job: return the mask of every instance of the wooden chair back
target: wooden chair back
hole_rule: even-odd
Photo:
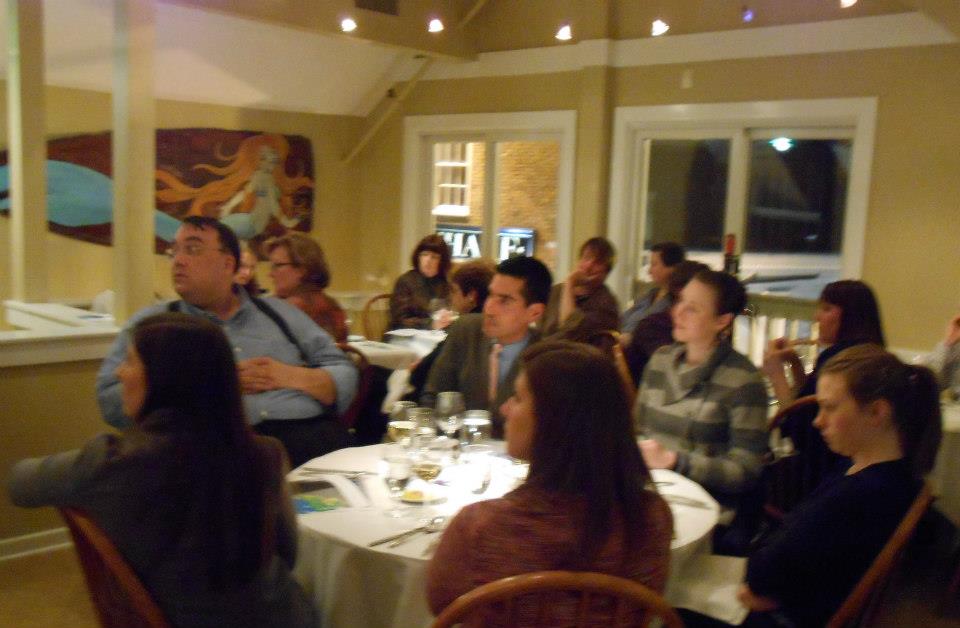
[[[580,627],[599,626],[614,628],[620,626],[647,626],[655,618],[659,618],[662,626],[669,628],[682,628],[683,624],[678,614],[659,594],[636,582],[611,575],[589,572],[542,571],[508,577],[482,585],[461,596],[440,613],[431,628],[447,628],[465,621],[475,614],[493,612],[503,625],[547,628],[559,625]],[[554,612],[558,609],[569,609],[565,604],[557,604],[557,593],[577,600],[576,617],[556,618]],[[637,612],[642,616],[638,624]]]
[[[836,456],[830,452],[814,428],[804,427],[789,434],[794,450],[788,455],[772,460],[764,470],[764,513],[773,520],[778,521],[817,487],[835,462]],[[818,406],[815,395],[811,395],[797,399],[772,417],[768,425],[770,431],[779,428],[792,417],[800,418],[803,423],[817,414]]]
[[[628,407],[632,409],[634,404],[637,392],[633,380],[620,340],[620,333],[616,330],[605,330],[592,334],[587,343],[600,349],[610,356],[613,361],[627,396]]]
[[[70,531],[100,623],[103,628],[171,628],[160,609],[139,579],[104,532],[83,512],[70,508],[61,508],[60,512]]]
[[[381,340],[388,328],[391,318],[389,303],[392,297],[392,293],[383,293],[370,298],[365,304],[361,313],[361,317],[363,328],[363,334],[367,339],[374,340]]]
[[[906,545],[913,535],[920,520],[928,509],[933,500],[932,491],[928,482],[924,482],[922,489],[880,553],[841,606],[831,618],[826,628],[846,628],[850,626],[859,626],[864,627],[873,625],[887,584],[900,562]]]
[[[355,425],[360,413],[365,406],[371,390],[373,372],[369,361],[362,352],[346,343],[338,343],[338,347],[351,358],[358,371],[359,376],[356,395],[350,406],[344,411],[338,414],[338,418],[343,425],[349,429]]]

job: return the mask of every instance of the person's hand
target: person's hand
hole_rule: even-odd
[[[294,375],[293,367],[268,357],[258,357],[245,360],[238,363],[238,373],[242,394],[254,394],[284,388],[291,388]]]
[[[442,330],[448,327],[453,321],[453,313],[448,309],[440,309],[433,315],[432,326],[433,330]]]
[[[677,456],[676,452],[665,448],[657,441],[653,439],[646,439],[639,442],[640,451],[646,464],[649,469],[672,469],[676,466]]]
[[[783,373],[783,365],[793,358],[798,358],[794,349],[789,345],[789,341],[785,338],[780,338],[772,339],[768,344],[764,352],[762,366],[763,373],[769,377]]]
[[[948,347],[953,345],[960,341],[960,313],[951,319],[947,327],[944,342]]]
[[[772,598],[761,596],[754,594],[747,584],[742,584],[737,593],[737,597],[741,604],[752,611],[759,612],[765,612],[773,610],[779,607],[779,603]]]

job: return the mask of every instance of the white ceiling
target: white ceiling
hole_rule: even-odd
[[[378,102],[397,75],[407,73],[411,54],[365,42],[315,33],[157,2],[156,23],[155,91],[159,98],[247,107],[299,111],[326,114],[365,115]],[[44,32],[46,55],[46,80],[47,84],[110,92],[112,80],[112,0],[45,0]],[[5,77],[7,57],[5,11],[0,11],[0,73]]]
[[[155,87],[157,98],[243,107],[328,114],[366,116],[396,81],[408,79],[421,64],[411,52],[337,35],[317,33],[156,1],[156,26]],[[527,50],[484,53],[471,63],[439,58],[424,78],[431,79],[569,71],[596,64],[637,65],[664,63],[691,63],[711,59],[799,54],[873,48],[957,43],[958,38],[931,18],[919,13],[903,13],[835,21],[623,41],[594,40]],[[53,85],[111,92],[113,0],[45,0],[46,83]],[[6,14],[0,10],[0,76],[6,75]]]

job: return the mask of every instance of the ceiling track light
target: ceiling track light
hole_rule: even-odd
[[[754,11],[750,8],[745,6],[742,10],[741,16],[743,23],[748,23],[752,22],[755,16]]]
[[[444,31],[444,25],[441,19],[435,17],[430,20],[428,26],[428,32],[433,33],[438,33]]]
[[[345,17],[341,20],[340,25],[341,31],[345,33],[349,33],[354,32],[357,28],[357,24],[355,20],[351,17]]]
[[[653,21],[651,28],[651,36],[655,37],[660,36],[664,34],[669,30],[670,26],[665,21],[658,19]]]
[[[840,7],[846,9],[844,8],[849,8],[853,6],[857,3],[858,0],[840,0]]]
[[[571,27],[569,23],[565,23],[560,26],[555,36],[556,39],[562,41],[568,41],[572,39],[572,31]]]

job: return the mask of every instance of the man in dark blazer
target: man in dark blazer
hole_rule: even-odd
[[[466,409],[485,409],[491,412],[494,437],[503,437],[503,420],[499,412],[500,405],[511,395],[519,364],[517,358],[524,348],[540,337],[532,327],[543,315],[552,284],[551,272],[537,259],[526,257],[514,257],[501,262],[491,282],[482,314],[464,315],[448,329],[448,337],[428,376],[421,404],[433,406],[438,392],[459,391],[464,395]]]

